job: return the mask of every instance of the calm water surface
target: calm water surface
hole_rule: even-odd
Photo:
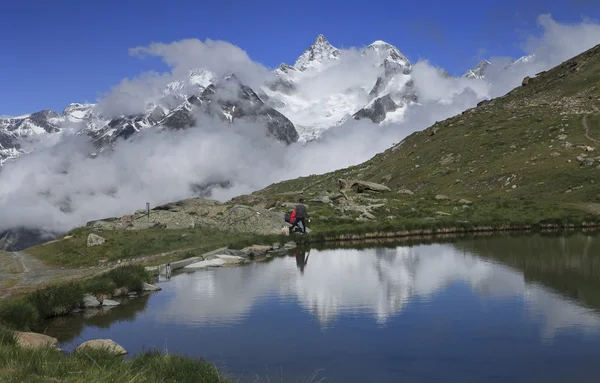
[[[49,323],[48,334],[59,337],[63,348],[69,349],[89,339],[110,338],[122,345],[132,354],[154,348],[206,358],[240,381],[288,382],[307,381],[314,372],[313,382],[419,382],[428,381],[485,382],[600,382],[600,236],[581,233],[563,237],[532,235],[526,236],[461,239],[445,243],[385,245],[364,249],[317,250],[273,259],[269,262],[228,268],[219,268],[177,275],[160,283],[162,291],[130,301],[114,309],[57,319]]]

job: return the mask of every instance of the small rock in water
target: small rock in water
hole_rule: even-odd
[[[120,303],[116,301],[108,299],[104,299],[102,303],[103,306],[118,306]]]
[[[91,295],[84,295],[83,300],[83,306],[87,308],[97,307],[101,305],[101,302],[95,297]]]
[[[160,287],[144,282],[142,285],[142,291],[160,291],[161,289]]]

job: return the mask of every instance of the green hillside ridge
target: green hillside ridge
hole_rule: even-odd
[[[525,78],[522,86],[499,98],[482,102],[478,106],[409,136],[401,142],[361,164],[321,175],[309,176],[274,184],[245,198],[249,201],[264,199],[277,199],[282,193],[302,190],[308,198],[327,192],[334,193],[338,188],[339,180],[360,180],[380,183],[390,188],[392,192],[378,193],[388,200],[388,213],[401,212],[406,219],[411,209],[403,209],[399,206],[418,205],[433,206],[471,211],[484,203],[490,221],[505,218],[510,222],[520,216],[531,223],[557,218],[576,220],[595,219],[600,212],[600,145],[600,46],[597,46],[533,78]],[[439,194],[447,195],[453,203],[440,204],[434,197]],[[466,198],[474,202],[468,210],[456,202]],[[468,219],[470,214],[456,214]]]

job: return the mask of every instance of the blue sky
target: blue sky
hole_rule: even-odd
[[[594,0],[490,0],[380,1],[321,1],[305,0],[298,2],[263,0],[252,1],[242,0],[197,1],[119,0],[88,1],[0,0],[0,115],[17,115],[45,109],[60,111],[71,102],[95,102],[97,97],[125,78],[131,78],[147,70],[165,71],[167,67],[156,58],[141,59],[129,56],[127,49],[156,42],[166,43],[186,38],[226,40],[244,49],[252,59],[273,68],[283,61],[291,64],[321,32],[338,48],[367,45],[375,40],[384,40],[396,45],[412,62],[424,57],[453,74],[461,74],[479,60],[478,55],[520,57],[520,44],[525,35],[539,32],[536,22],[537,15],[548,13],[559,23],[579,22],[584,17],[599,19],[600,10]]]

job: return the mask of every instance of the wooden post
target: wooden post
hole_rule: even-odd
[[[147,213],[148,221],[148,225],[150,228],[150,215],[149,217],[150,211],[150,205],[147,201],[146,203]]]

